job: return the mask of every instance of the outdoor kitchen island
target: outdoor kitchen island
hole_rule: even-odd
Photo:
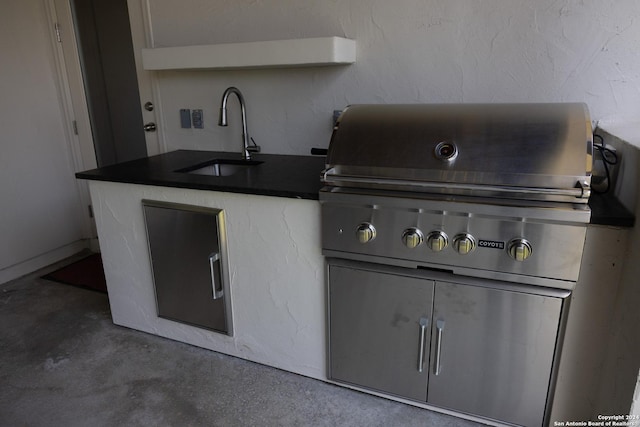
[[[114,323],[322,380],[327,380],[326,303],[325,263],[321,253],[320,231],[319,176],[324,164],[323,157],[256,155],[255,159],[265,162],[246,173],[227,177],[196,176],[175,171],[212,159],[230,158],[238,154],[197,151],[178,151],[77,174],[78,178],[90,180],[90,188]],[[233,335],[229,336],[158,317],[141,200],[150,200],[221,209],[225,211],[231,303],[233,309]],[[585,367],[585,353],[564,349],[555,399],[562,402],[553,412],[552,419],[579,416],[571,413],[572,393],[576,394],[575,376],[586,382],[593,371],[584,371],[577,375],[563,376],[565,365],[571,373],[578,366]],[[613,267],[583,261],[583,268],[595,271],[582,272],[573,297],[608,274]],[[572,303],[565,341],[580,342],[585,329],[587,336],[595,332],[585,323],[572,325],[571,313],[580,313],[580,304],[593,297],[582,295],[581,300]],[[594,242],[619,239],[624,233],[613,230],[590,227],[587,232],[586,258],[591,250],[599,248]]]
[[[213,159],[239,159],[239,153],[229,153],[181,150],[78,174],[79,178],[88,179],[114,323],[319,379],[325,379],[325,358],[324,268],[320,242],[320,215],[317,194],[320,186],[319,175],[324,165],[324,157],[254,155],[255,160],[264,162],[243,173],[220,177],[174,172]],[[219,209],[225,212],[228,257],[227,261],[231,304],[233,312],[233,330],[231,336],[158,317],[142,204],[142,199]],[[202,260],[208,269],[207,257]]]

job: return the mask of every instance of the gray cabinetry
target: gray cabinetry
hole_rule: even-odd
[[[430,329],[426,324],[424,329],[419,326],[422,318],[424,323],[430,322],[433,293],[433,282],[412,278],[332,266],[330,296],[331,316],[330,320],[331,352],[331,374],[334,379],[418,400],[425,400],[427,393],[427,375],[426,360],[428,356],[427,350],[430,337]],[[424,354],[420,358],[420,348]]]
[[[330,377],[334,380],[364,387],[452,410],[525,426],[540,426],[544,424],[564,301],[570,292],[544,289],[517,285],[512,286],[478,279],[460,278],[461,284],[442,280],[448,273],[431,273],[405,269],[377,267],[367,264],[340,261],[329,265],[330,363]]]
[[[226,248],[223,210],[213,209],[171,203],[142,200],[153,274],[158,316],[172,320],[232,335],[231,310],[226,262]]]
[[[526,426],[541,426],[543,423],[563,300],[559,298],[473,286],[436,282],[434,308],[435,330],[431,348],[432,369],[429,380],[428,404]]]

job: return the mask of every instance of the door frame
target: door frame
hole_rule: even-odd
[[[151,15],[151,5],[150,0],[127,0],[129,14],[131,35],[134,54],[140,99],[140,106],[144,123],[156,123],[157,130],[153,132],[145,132],[145,137],[148,156],[156,155],[168,151],[164,136],[162,119],[163,115],[159,84],[155,71],[148,71],[144,69],[142,61],[142,48],[155,48]],[[143,105],[150,100],[154,106],[153,111],[147,111]]]
[[[97,167],[93,138],[86,101],[82,75],[69,0],[45,0],[45,7],[48,19],[53,49],[56,72],[56,77],[59,93],[60,101],[65,119],[64,126],[68,147],[73,167],[76,172]],[[83,236],[88,242],[89,248],[93,251],[99,251],[96,228],[91,211],[91,201],[87,181],[75,179],[76,186],[82,206],[86,208],[82,223]]]
[[[76,37],[73,25],[73,20],[69,0],[47,0],[47,8],[54,38],[58,35],[59,39],[55,40],[55,57],[63,104],[67,120],[66,127],[72,141],[71,148],[74,159],[74,166],[79,170],[97,167],[95,152],[84,87]]]
[[[96,155],[91,127],[77,40],[70,0],[46,0],[52,32],[55,38],[57,24],[62,43],[55,43],[56,59],[64,107],[67,118],[67,129],[70,135],[74,164],[77,171],[97,168]],[[158,82],[154,73],[144,70],[142,64],[141,49],[153,45],[153,41],[149,0],[127,0],[131,34],[140,98],[140,106],[144,122],[155,122],[158,130],[154,132],[144,132],[148,156],[159,154],[166,151],[166,144],[162,136],[162,124],[158,121],[162,116]],[[142,106],[147,99],[154,103],[154,111],[147,111]],[[74,120],[77,131],[77,135],[74,128]]]
[[[83,78],[77,39],[70,0],[44,0],[52,41],[61,106],[66,120],[64,125],[69,151],[73,166],[76,172],[97,168],[96,154]],[[149,0],[127,0],[135,64],[140,96],[140,105],[144,123],[153,122],[157,124],[157,132],[145,132],[145,140],[149,156],[166,152],[166,144],[162,135],[162,125],[159,120],[162,116],[158,82],[154,73],[144,70],[142,64],[141,49],[148,46],[153,47],[153,41]],[[91,199],[87,181],[76,180],[77,189],[82,205],[87,207],[86,215],[83,215],[83,235],[89,242],[90,250],[99,251],[96,228],[91,209]],[[154,107],[153,111],[144,110],[142,100],[152,100]]]

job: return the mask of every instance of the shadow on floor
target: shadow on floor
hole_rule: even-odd
[[[0,425],[19,426],[217,426],[410,426],[469,427],[480,424],[386,400],[229,356],[114,325],[111,320],[107,295],[43,280],[41,276],[77,259],[73,258],[0,286]]]

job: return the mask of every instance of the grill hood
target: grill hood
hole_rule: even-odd
[[[559,103],[555,104],[467,104],[351,105],[342,112],[333,131],[322,179],[327,186],[388,189],[419,192],[584,203],[588,202],[593,153],[591,124],[587,106],[581,103]]]

